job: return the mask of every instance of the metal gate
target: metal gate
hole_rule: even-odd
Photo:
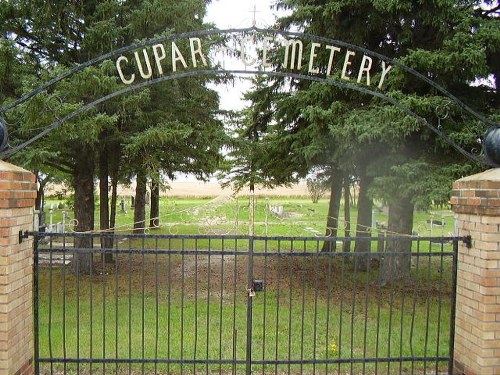
[[[50,233],[35,233],[34,273],[35,349],[36,373],[122,374],[225,373],[295,374],[396,373],[448,373],[452,365],[457,248],[460,237],[427,238],[421,237],[404,237],[405,242],[411,241],[411,253],[387,252],[387,244],[402,238],[361,238],[212,236]],[[388,265],[400,259],[407,265],[397,281],[387,282]],[[357,241],[369,241],[368,252],[348,251]],[[73,245],[83,236],[94,248],[78,248]],[[83,261],[90,258],[89,268],[85,269]]]

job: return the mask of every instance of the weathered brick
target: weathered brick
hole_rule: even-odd
[[[459,247],[457,282],[457,312],[456,327],[455,368],[462,374],[500,374],[500,220],[500,169],[492,169],[479,174],[461,179],[454,183],[451,202],[459,230],[461,235],[472,235],[472,248]]]
[[[32,281],[32,241],[26,241],[20,244],[18,238],[19,230],[31,230],[33,205],[36,194],[35,175],[0,160],[0,271],[1,275],[0,280],[0,373],[26,375],[33,373],[32,359],[33,345],[31,289]]]
[[[474,196],[480,197],[491,198],[496,198],[500,197],[500,190],[497,190],[493,189],[494,190],[488,189],[482,190],[478,189],[479,190],[474,190]]]
[[[490,224],[480,223],[476,223],[475,229],[479,232],[482,233],[496,233],[498,234],[500,226],[498,223]],[[500,242],[500,237],[498,239]]]

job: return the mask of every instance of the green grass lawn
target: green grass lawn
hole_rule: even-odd
[[[224,251],[248,251],[248,240],[199,239],[195,240],[130,240],[118,245],[118,249],[140,248],[196,249],[218,251],[223,255],[117,255],[113,264],[100,264],[100,257],[96,256],[93,276],[74,276],[69,267],[41,267],[39,274],[39,346],[41,358],[69,358],[137,360],[171,359],[172,363],[116,364],[54,363],[52,369],[69,373],[203,373],[244,373],[247,346],[251,343],[253,361],[271,361],[265,365],[254,364],[255,373],[394,373],[431,370],[446,371],[447,362],[410,363],[406,361],[363,363],[363,358],[448,357],[449,344],[451,271],[451,258],[420,256],[414,258],[410,280],[400,285],[381,286],[379,267],[375,264],[366,272],[354,272],[353,258],[318,257],[323,241],[299,242],[285,240],[255,241],[254,274],[265,282],[265,289],[251,299],[251,339],[248,340],[247,255],[223,257]],[[248,230],[248,201],[245,197],[237,199],[162,199],[161,204],[161,227],[150,231],[155,234],[246,234]],[[316,204],[305,198],[258,198],[255,219],[256,235],[289,236],[313,236],[324,233],[328,202],[323,200]],[[433,213],[415,213],[415,229],[421,236],[446,235],[453,230],[453,222],[447,210]],[[133,212],[122,213],[118,210],[117,223],[118,231],[130,232]],[[422,242],[412,248],[417,252],[451,251],[451,245],[438,246]],[[261,256],[267,252],[310,252],[312,256],[298,257]],[[285,214],[280,217],[270,212],[270,206],[282,206]],[[377,222],[388,222],[382,209],[373,214]],[[430,219],[445,220],[445,226],[431,227]],[[53,210],[53,223],[61,220],[62,210]],[[223,363],[185,363],[193,358]],[[353,207],[351,217],[355,223],[357,213]],[[51,364],[43,364],[41,368],[51,371]],[[291,360],[296,364],[279,364]]]
[[[228,197],[216,198],[162,198],[160,202],[160,228],[152,229],[153,233],[176,234],[248,234],[249,207],[248,196],[234,199]],[[325,230],[328,208],[328,199],[322,199],[314,205],[309,198],[283,197],[277,198],[257,197],[255,212],[255,235],[313,236],[325,234]],[[454,220],[450,210],[435,208],[428,212],[416,211],[414,218],[414,232],[422,236],[447,236],[454,232]],[[116,223],[117,231],[129,231],[133,225],[133,210],[127,205],[127,212],[121,212],[118,201]],[[374,209],[373,220],[373,234],[378,234],[376,223],[387,224],[387,214],[381,204]],[[61,222],[63,211],[73,218],[73,213],[67,207],[63,209],[53,209],[53,223]],[[351,207],[351,230],[355,227],[357,212],[356,207]],[[47,199],[45,207],[57,207],[62,201]],[[346,223],[341,219],[339,225],[339,236],[343,236]],[[270,211],[274,208],[282,207],[284,214],[279,216]],[[96,226],[99,222],[99,207],[97,206],[95,216]],[[444,225],[431,225],[431,220],[444,223]],[[51,213],[47,211],[47,224]],[[147,226],[149,223],[149,211],[147,217]],[[340,212],[344,212],[342,206]]]
[[[121,254],[112,265],[95,264],[95,276],[75,276],[65,268],[42,268],[40,272],[40,357],[135,360],[172,359],[175,364],[131,364],[132,371],[179,373],[232,372],[232,360],[237,359],[236,372],[243,373],[247,344],[248,304],[246,290],[247,257],[192,255],[133,255]],[[446,277],[452,265],[442,261],[443,272],[433,272],[432,258],[413,269],[411,281],[400,285],[380,286],[378,266],[363,273],[354,273],[350,259],[338,258],[303,257],[299,259],[257,256],[254,260],[254,276],[265,281],[265,289],[252,298],[252,360],[257,361],[298,361],[289,367],[291,374],[358,371],[399,373],[400,369],[411,370],[410,362],[383,363],[361,363],[363,358],[447,356],[450,319],[450,280]],[[102,364],[67,364],[56,363],[54,368],[60,370],[98,373],[103,370]],[[288,372],[288,365],[271,363],[265,366],[254,365],[257,373]],[[199,360],[224,360],[222,364],[204,364],[180,363],[195,358]],[[128,371],[128,365],[107,364],[103,369]],[[447,363],[428,362],[427,368],[446,369]],[[318,364],[298,364],[305,360],[318,360]],[[420,371],[425,366],[421,362],[413,365]],[[360,363],[340,364],[351,359]]]

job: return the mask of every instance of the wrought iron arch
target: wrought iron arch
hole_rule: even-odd
[[[128,92],[166,81],[194,76],[231,74],[236,75],[262,75],[280,77],[287,77],[324,83],[372,95],[381,99],[398,108],[416,119],[435,133],[464,156],[479,163],[495,167],[500,166],[499,148],[493,136],[497,138],[500,124],[493,121],[473,109],[444,88],[420,73],[396,60],[358,46],[342,41],[309,34],[272,29],[259,28],[254,26],[249,28],[241,28],[221,30],[217,29],[190,32],[155,38],[115,50],[81,64],[50,80],[33,91],[10,103],[0,107],[0,158],[4,159],[24,148],[79,114],[99,104]],[[53,122],[39,133],[22,143],[11,147],[7,143],[8,127],[3,114],[50,88],[59,82],[87,68],[128,52],[155,45],[165,42],[174,42],[182,39],[213,36],[219,38],[234,35],[250,35],[254,33],[278,36],[289,38],[300,38],[313,42],[325,43],[361,53],[399,68],[429,85],[439,92],[472,116],[480,121],[488,127],[479,137],[486,134],[486,158],[482,155],[477,155],[464,149],[447,136],[439,127],[434,125],[397,100],[385,94],[382,90],[351,83],[347,80],[339,80],[330,78],[323,75],[313,75],[302,72],[250,69],[199,68],[156,77],[127,85],[123,88],[84,105],[65,116]]]

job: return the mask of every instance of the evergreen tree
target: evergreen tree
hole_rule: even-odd
[[[358,214],[358,234],[360,227],[360,219],[371,217],[371,209],[364,197],[385,198],[390,208],[389,229],[398,234],[411,234],[413,210],[417,202],[430,202],[430,197],[443,201],[443,196],[435,197],[438,190],[417,182],[434,180],[449,186],[458,173],[478,167],[471,160],[464,158],[421,122],[379,99],[333,86],[325,87],[322,95],[316,95],[318,84],[291,82],[294,93],[284,100],[280,98],[276,99],[279,114],[282,107],[283,138],[296,137],[288,143],[292,153],[296,144],[301,144],[298,154],[309,155],[312,148],[317,157],[333,154],[328,147],[319,146],[324,140],[309,136],[311,129],[322,125],[334,147],[335,164],[353,171],[359,177],[361,193],[359,207],[369,207]],[[498,2],[465,1],[417,2],[403,0],[389,1],[282,0],[277,6],[292,10],[291,15],[281,19],[280,25],[309,33],[343,40],[401,61],[452,92],[473,107],[486,112],[499,111],[493,94],[498,88],[471,86],[471,82],[491,76],[492,82],[497,82],[498,61],[492,62],[498,53]],[[428,83],[396,68],[387,82],[386,94],[433,124],[452,141],[467,149],[477,148],[476,139],[486,129]],[[388,279],[406,276],[410,268],[395,266],[392,272],[385,273]],[[409,244],[398,243],[394,251],[409,252]],[[446,181],[435,176],[446,176],[451,179]],[[382,194],[384,189],[392,194]]]
[[[0,32],[28,62],[35,78],[23,80],[23,91],[28,92],[49,79],[75,66],[112,50],[155,35],[165,35],[206,28],[202,21],[206,4],[205,0],[167,1],[147,0],[70,2],[54,0],[45,1],[33,0],[23,0],[6,4],[0,11]],[[123,151],[136,134],[158,124],[158,120],[147,124],[150,109],[155,106],[156,120],[162,111],[165,118],[173,117],[169,112],[170,97],[157,95],[158,89],[151,87],[110,100],[81,113],[33,144],[45,158],[43,163],[53,166],[70,176],[75,192],[75,217],[77,221],[76,231],[86,232],[94,229],[94,178],[98,172],[101,180],[101,205],[104,210],[100,219],[102,229],[108,228],[113,220],[106,212],[109,173],[114,187],[121,173],[117,157],[106,157],[111,153],[121,155],[136,163],[127,166],[141,171],[144,167],[142,160],[133,159]],[[34,136],[54,121],[78,109],[84,104],[100,98],[116,90],[119,84],[113,63],[106,61],[98,66],[87,68],[51,87],[40,95],[34,97],[16,110],[20,116],[15,130],[9,129],[14,144]],[[89,273],[91,268],[90,255],[77,255],[74,263],[80,273]],[[76,248],[92,248],[89,238],[78,238],[75,243]],[[174,83],[170,89],[172,96],[181,98],[183,94]],[[204,80],[196,82],[204,90]],[[207,111],[213,116],[213,105]]]

